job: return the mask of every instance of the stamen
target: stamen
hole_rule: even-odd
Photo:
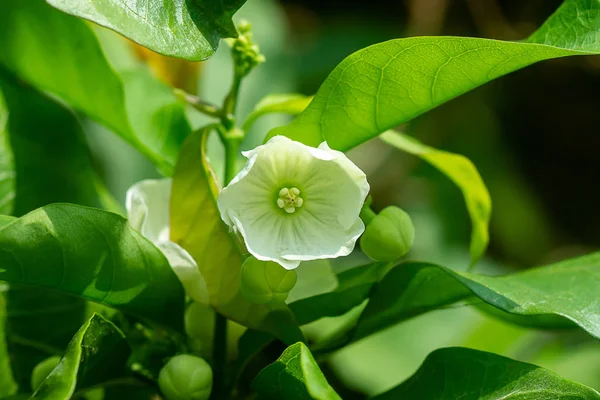
[[[296,209],[302,207],[304,201],[300,196],[300,190],[295,187],[290,188],[282,188],[279,192],[279,197],[276,202],[278,207],[282,209],[289,214],[295,213]]]

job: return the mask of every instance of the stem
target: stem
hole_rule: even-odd
[[[211,396],[211,400],[221,400],[227,397],[226,380],[227,348],[227,318],[217,312],[215,315],[215,322],[213,342],[213,371],[214,377],[213,388]]]
[[[363,221],[365,225],[368,225],[371,221],[377,214],[368,206],[365,207],[364,206],[360,213],[360,217]]]
[[[239,75],[237,71],[234,71],[234,76],[231,88],[229,92],[224,100],[223,104],[222,117],[222,122],[224,126],[227,130],[231,130],[234,127],[235,121],[234,115],[236,110],[238,97],[242,79],[242,76]]]
[[[227,318],[217,312],[215,315],[215,321],[213,341],[213,354],[212,354],[214,378],[213,389],[211,396],[211,400],[221,400],[227,398],[228,394],[227,389],[226,375],[227,355]],[[224,181],[225,187],[232,180],[236,173],[236,161],[240,140],[236,137],[227,137],[225,140],[225,174]]]
[[[174,89],[175,95],[182,99],[193,107],[200,112],[206,115],[217,118],[222,119],[222,112],[219,107],[203,100],[197,96],[189,94],[182,90],[178,89]]]

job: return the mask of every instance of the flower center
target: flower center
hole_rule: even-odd
[[[300,208],[303,204],[303,200],[300,196],[300,191],[297,187],[287,188],[283,187],[279,192],[279,196],[277,202],[278,207],[282,209],[286,212],[290,214],[295,212],[296,208]]]

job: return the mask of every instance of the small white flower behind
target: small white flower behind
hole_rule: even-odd
[[[287,269],[294,269],[303,261],[338,257],[348,255],[353,249],[358,238],[366,228],[358,215],[370,189],[365,174],[341,152],[333,150],[324,142],[317,148],[310,147],[282,136],[275,136],[265,144],[242,154],[249,159],[243,169],[219,195],[218,205],[223,221],[242,234],[249,252],[259,260],[276,262]]]
[[[170,229],[169,209],[171,190],[171,179],[163,179],[159,180],[146,180],[138,182],[127,190],[126,207],[130,225],[160,249],[166,258],[184,287],[188,296],[199,303],[208,304],[208,293],[205,280],[200,273],[196,262],[186,250],[169,239]]]

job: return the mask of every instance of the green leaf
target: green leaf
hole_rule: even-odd
[[[332,317],[342,315],[360,304],[369,297],[371,289],[389,269],[387,263],[375,263],[364,266],[353,268],[338,274],[339,285],[333,291],[302,299],[294,302],[289,305],[291,309],[294,313],[299,324],[304,325],[324,317]]]
[[[131,351],[123,333],[113,324],[99,315],[94,314],[78,331],[69,344],[63,357],[59,363],[30,399],[46,399],[67,400],[71,398],[76,388],[80,388],[94,385],[123,376],[126,370],[126,362]]]
[[[468,400],[518,399],[539,400],[562,399],[595,400],[600,399],[600,394],[589,387],[564,379],[550,371],[535,365],[524,363],[494,354],[465,348],[447,348],[437,350],[429,355],[416,373],[402,384],[380,395],[376,396],[371,400],[417,399],[422,400],[455,399]]]
[[[206,158],[206,143],[213,126],[208,126],[192,134],[183,145],[175,170],[172,187],[170,216],[171,220],[170,239],[187,250],[197,263],[206,282],[211,305],[218,311],[229,318],[245,326],[270,333],[287,343],[304,339],[291,312],[285,305],[257,304],[245,298],[241,292],[241,266],[244,260],[243,244],[237,238],[229,233],[229,229],[221,219],[216,200],[219,190],[216,179]]]
[[[269,136],[281,134],[315,147],[325,140],[334,149],[347,150],[407,121],[447,101],[494,79],[542,60],[575,55],[600,54],[600,0],[566,0],[550,19],[527,42],[510,42],[473,38],[449,37],[414,37],[391,40],[359,50],[342,61],[326,79],[308,108],[289,125],[277,128],[270,132]]]
[[[259,118],[267,114],[274,113],[278,113],[296,115],[300,114],[308,105],[312,100],[314,96],[307,96],[292,93],[294,94],[269,94],[258,102],[243,124],[243,129],[246,133],[255,121]]]
[[[13,376],[10,360],[10,355],[7,346],[6,323],[6,303],[4,294],[0,291],[0,371],[2,372],[0,375],[0,398],[4,398],[12,395],[17,392],[18,386]]]
[[[101,183],[92,165],[92,161],[82,129],[75,115],[54,100],[25,85],[17,84],[13,78],[0,68],[0,92],[4,98],[4,108],[0,103],[0,120],[6,121],[4,134],[9,142],[9,147],[0,148],[0,160],[9,160],[5,174],[10,177],[11,172],[16,178],[13,189],[5,191],[5,196],[14,197],[14,214],[20,216],[36,208],[55,202],[66,202],[92,206],[103,206],[114,210],[119,208]]]
[[[8,134],[8,110],[5,99],[0,89],[0,214],[12,214],[13,210],[13,204],[15,192],[15,175],[13,157]]]
[[[86,306],[86,301],[57,291],[14,283],[10,283],[9,289],[5,295],[7,306],[6,328],[9,350],[13,372],[21,390],[29,390],[32,371],[37,364],[50,356],[61,355],[74,334],[85,320]],[[6,268],[4,262],[0,261],[0,268]]]
[[[391,270],[373,290],[368,304],[360,318],[353,339],[359,339],[419,314],[468,298],[473,295],[499,310],[527,318],[545,316],[552,316],[565,318],[573,322],[595,338],[600,340],[600,303],[596,301],[597,295],[600,291],[600,278],[597,273],[600,263],[600,252],[549,265],[503,276],[489,276],[457,271],[431,264],[411,262],[401,264]],[[546,320],[544,325],[549,326],[551,321]]]
[[[491,214],[491,199],[488,191],[476,168],[470,160],[464,156],[435,149],[425,145],[407,135],[389,130],[380,136],[383,141],[410,154],[416,155],[436,168],[456,184],[463,194],[472,225],[472,229],[470,249],[472,266],[484,255],[489,241],[489,225]]]
[[[141,235],[130,227],[125,219],[115,214],[89,208],[65,204],[54,204],[34,211],[18,219],[0,230],[0,280],[50,288],[114,307],[149,321],[161,324],[182,331],[183,305],[184,294],[180,283],[162,253]]]
[[[84,18],[114,30],[140,44],[164,55],[199,61],[210,57],[216,50],[222,37],[237,37],[237,32],[232,20],[233,14],[244,4],[245,0],[200,0],[174,1],[151,0],[144,2],[125,3],[121,1],[113,0],[99,2],[92,0],[80,0],[76,2],[65,0],[46,0],[49,4],[67,13]]]
[[[184,115],[184,106],[178,102],[168,87],[150,77],[149,72],[140,69],[115,71],[105,57],[94,32],[85,22],[54,9],[42,0],[32,0],[25,3],[18,0],[7,0],[2,5],[3,11],[0,15],[0,63],[19,77],[39,89],[53,93],[71,106],[103,124],[118,134],[167,173],[172,169],[180,144],[190,130]]]
[[[324,400],[341,400],[341,398],[331,387],[312,356],[308,348],[302,343],[296,343],[286,349],[279,359],[262,370],[252,383],[252,388],[260,395],[267,399],[303,400],[307,399]]]

